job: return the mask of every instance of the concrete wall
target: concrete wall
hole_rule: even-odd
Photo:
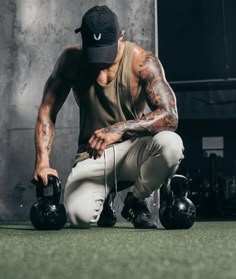
[[[92,6],[106,4],[117,13],[121,27],[126,33],[126,39],[134,41],[150,51],[154,51],[154,0],[148,0],[129,1],[123,0],[116,1],[86,0],[0,0],[0,24],[1,28],[0,45],[0,55],[1,59],[0,68],[0,129],[1,133],[0,138],[0,220],[22,220],[27,219],[30,206],[34,198],[34,189],[30,183],[34,167],[35,156],[34,145],[34,127],[38,109],[42,96],[43,86],[53,67],[56,59],[65,47],[80,43],[80,37],[74,34],[74,29],[80,25],[83,14]],[[52,153],[51,165],[58,169],[62,182],[65,183],[77,146],[79,111],[75,104],[72,95],[70,95],[58,116],[56,127],[56,138]]]

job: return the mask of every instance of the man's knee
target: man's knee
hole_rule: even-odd
[[[177,133],[170,131],[162,131],[154,136],[152,140],[152,151],[155,156],[155,153],[160,154],[164,157],[168,165],[172,166],[173,165],[180,162],[184,157],[183,152],[184,148],[183,143],[181,138]]]
[[[94,204],[85,199],[81,196],[75,197],[71,196],[73,197],[67,197],[64,202],[66,209],[68,220],[70,223],[71,227],[78,228],[89,228],[91,224],[92,224],[96,223],[100,215],[103,202],[104,201],[98,201]]]
[[[89,228],[90,226],[90,220],[89,216],[86,216],[87,214],[81,210],[80,210],[77,208],[72,207],[71,205],[65,204],[66,206],[67,217],[69,222],[71,226],[71,227],[78,228]]]

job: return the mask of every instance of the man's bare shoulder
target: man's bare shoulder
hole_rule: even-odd
[[[134,51],[133,56],[134,60],[143,59],[147,53],[147,51],[145,50],[140,46],[136,44],[134,44]]]
[[[135,44],[134,48],[133,57],[133,71],[136,76],[140,77],[141,70],[142,70],[145,68],[149,68],[149,70],[154,70],[154,68],[158,66],[160,62],[159,61],[159,60],[155,55],[150,52],[145,50],[141,47],[139,45]],[[151,63],[148,62],[152,61],[151,62]]]
[[[82,48],[79,46],[71,46],[66,48],[65,48],[63,52],[62,53],[62,57],[63,55],[64,59],[69,60],[69,62],[71,62],[75,59],[81,59],[82,52]]]

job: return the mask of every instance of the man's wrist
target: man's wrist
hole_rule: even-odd
[[[36,162],[36,166],[41,167],[39,166],[44,167],[50,167],[49,159],[48,156],[42,156],[38,157]]]
[[[103,129],[103,131],[105,134],[110,133],[124,134],[125,133],[127,128],[125,124],[125,122],[119,122],[115,124],[114,124]]]

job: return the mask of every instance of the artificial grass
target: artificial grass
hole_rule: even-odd
[[[36,231],[29,225],[0,225],[0,249],[1,253],[0,262],[0,278],[7,279],[44,279],[48,278],[67,279],[73,278],[85,279],[124,278],[147,279],[151,278],[174,279],[205,279],[221,279],[236,278],[236,222],[196,222],[190,230],[176,230],[172,231],[160,230],[138,230],[126,223],[118,223],[115,228],[104,229],[95,227],[87,230],[65,229],[58,231]]]

